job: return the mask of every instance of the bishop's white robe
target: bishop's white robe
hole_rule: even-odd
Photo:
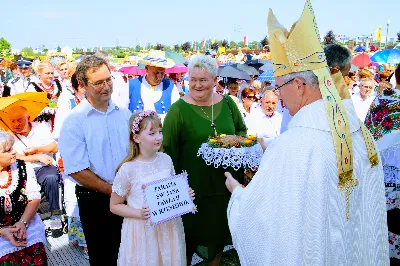
[[[257,174],[246,188],[236,188],[232,194],[228,209],[228,221],[235,248],[238,252],[242,266],[309,266],[316,265],[337,266],[341,265],[352,266],[368,266],[389,265],[388,234],[386,220],[385,193],[382,164],[371,168],[357,116],[350,100],[343,101],[348,112],[353,140],[354,162],[354,174],[359,180],[359,184],[350,195],[350,219],[346,222],[346,202],[344,194],[338,191],[338,176],[335,151],[323,100],[320,100],[302,108],[291,120],[288,130],[273,141],[266,151]]]

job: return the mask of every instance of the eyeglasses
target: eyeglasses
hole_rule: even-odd
[[[279,86],[274,88],[273,91],[276,96],[279,96],[279,93],[281,89],[285,86],[289,84],[295,80],[295,78],[293,78],[283,84]],[[303,85],[306,85],[306,83],[303,83]]]
[[[111,86],[113,83],[112,77],[111,77],[107,78],[108,79],[102,81],[98,81],[94,83],[88,82],[88,84],[92,85],[94,88],[99,89],[104,88],[104,87],[107,82],[107,85]]]

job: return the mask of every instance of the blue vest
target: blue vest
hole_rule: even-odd
[[[144,105],[141,96],[141,89],[143,76],[129,81],[129,96],[130,102],[128,108],[133,113],[145,110],[144,109]],[[164,78],[162,81],[163,86],[162,97],[158,102],[154,103],[155,111],[159,114],[166,114],[171,106],[171,97],[172,91],[174,87],[174,83]]]

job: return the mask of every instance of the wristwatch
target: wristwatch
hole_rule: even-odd
[[[24,220],[22,219],[17,222],[22,222],[27,228],[27,222]]]

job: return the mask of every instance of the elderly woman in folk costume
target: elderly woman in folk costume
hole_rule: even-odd
[[[46,239],[44,225],[37,213],[41,198],[40,191],[40,186],[36,180],[35,174],[30,164],[16,159],[16,152],[13,150],[14,138],[4,131],[0,131],[0,265],[47,265],[47,258],[45,248]]]
[[[398,265],[400,262],[400,176],[400,64],[395,72],[397,83],[396,88],[387,88],[379,95],[375,99],[371,106],[366,118],[365,123],[372,134],[377,143],[377,146],[381,156],[384,172],[384,180],[386,188],[386,202],[388,222],[390,256],[392,265]]]
[[[261,266],[330,265],[347,265],[372,266],[389,264],[384,186],[382,181],[383,171],[374,142],[366,127],[357,117],[351,99],[342,100],[330,75],[321,44],[311,3],[307,0],[302,16],[289,32],[279,23],[270,9],[268,24],[275,79],[281,96],[290,113],[293,117],[286,132],[275,139],[267,149],[257,172],[249,186],[243,188],[227,173],[226,186],[232,193],[228,211],[229,226],[235,246],[239,254],[241,265]]]
[[[132,113],[145,110],[151,110],[160,114],[162,121],[165,117],[165,116],[173,103],[180,99],[179,91],[176,87],[173,82],[164,78],[166,69],[174,66],[176,64],[170,59],[166,58],[165,53],[161,51],[152,51],[142,59],[139,62],[146,65],[146,75],[129,81],[129,104],[128,108]]]
[[[28,87],[29,91],[46,92],[49,100],[49,104],[35,120],[35,122],[47,122],[51,130],[54,122],[55,113],[57,109],[57,102],[60,95],[62,91],[62,86],[59,81],[54,79],[54,68],[52,64],[48,61],[42,61],[38,66],[38,71],[39,81],[35,82],[31,82]]]

